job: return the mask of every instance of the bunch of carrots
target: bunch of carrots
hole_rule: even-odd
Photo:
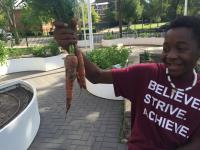
[[[75,79],[77,78],[78,83],[81,89],[83,88],[86,89],[85,74],[84,62],[82,53],[77,49],[77,45],[69,45],[68,52],[69,53],[66,57],[64,61],[65,66],[66,82],[66,113],[68,112],[70,108],[72,103],[73,93],[73,87]],[[76,32],[77,20],[74,18],[72,18],[70,25],[71,25],[71,29],[75,32]]]
[[[73,93],[73,87],[76,77],[80,87],[86,89],[85,77],[85,73],[83,57],[82,53],[77,49],[77,45],[71,45],[68,47],[64,49],[69,53],[64,60],[66,76],[66,113],[68,112],[72,103]],[[46,11],[48,15],[53,17],[56,23],[57,22],[63,22],[68,24],[69,29],[71,29],[75,32],[77,31],[76,27],[77,25],[77,21],[75,18],[76,10],[78,9],[77,4],[78,4],[78,0],[41,0],[43,1],[38,0],[34,0],[32,3],[33,6],[38,7],[39,7],[38,11],[41,10],[46,10]]]

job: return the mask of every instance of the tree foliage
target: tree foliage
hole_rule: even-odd
[[[63,21],[67,23],[69,23],[69,22],[74,15],[75,5],[77,4],[76,1],[76,0],[41,0],[26,0],[27,4],[32,8],[34,14],[40,17],[43,21],[47,21],[51,18],[53,18],[55,20]]]
[[[122,9],[122,13],[123,21],[128,23],[132,22],[136,22],[139,18],[141,18],[142,13],[143,9],[143,7],[140,2],[140,0],[124,0],[123,2]]]
[[[187,11],[188,15],[200,15],[200,1],[198,0],[189,0],[188,3],[188,13]],[[180,1],[177,7],[177,14],[184,14],[184,1]]]
[[[94,23],[98,23],[100,20],[100,16],[99,15],[94,8],[94,6],[91,7],[91,12],[92,22]],[[82,4],[83,5],[84,21],[87,25],[88,23],[88,10],[87,5],[84,1]],[[83,21],[82,18],[82,14],[83,16],[81,9],[81,5],[79,5],[79,15],[77,15],[77,16],[81,22]]]
[[[116,1],[110,1],[109,5],[108,6],[109,9],[106,9],[105,14],[105,20],[108,22],[110,23],[108,24],[112,24],[118,21],[118,11],[116,9]]]
[[[0,13],[0,28],[3,29],[5,28],[6,24],[6,17],[4,13]]]
[[[1,13],[5,15],[6,21],[7,21],[9,25],[9,30],[13,33],[14,33],[15,41],[18,45],[19,41],[19,35],[17,29],[16,23],[15,12],[16,6],[24,2],[23,1],[23,0],[19,2],[16,0],[0,0],[0,9]]]
[[[33,11],[31,7],[27,6],[25,7],[21,10],[21,16],[20,21],[23,26],[23,30],[22,28],[21,34],[27,38],[28,36],[32,34],[37,35],[40,33],[41,33],[41,26],[45,21],[41,19],[41,17],[36,15]],[[28,46],[28,41],[26,38],[27,44]]]
[[[80,3],[79,4],[77,0],[35,0],[26,0],[28,4],[28,5],[31,9],[31,13],[30,14],[35,16],[36,17],[42,22],[48,22],[54,20],[59,20],[68,23],[70,22],[72,17],[74,16],[78,18],[79,23],[79,25],[82,20],[82,16],[81,7]],[[96,12],[93,6],[92,8],[92,19],[94,23],[95,23],[99,22],[100,18],[98,14]],[[83,1],[80,2],[85,3],[84,4],[84,20],[87,24],[87,6],[85,2]]]
[[[152,20],[154,22],[159,22],[161,21],[166,22],[171,20],[177,17],[177,16],[184,15],[184,8],[185,0],[147,0],[141,0],[141,1],[144,6],[143,15],[142,15],[144,19]],[[188,0],[188,15],[196,15],[200,13],[200,4],[199,0]]]

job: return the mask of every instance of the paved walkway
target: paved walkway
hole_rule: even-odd
[[[99,98],[90,94],[85,90],[80,90],[77,84],[75,84],[74,93],[75,93],[74,97],[73,104],[65,120],[65,93],[64,82],[65,84],[64,70],[63,68],[52,71],[48,72],[26,72],[10,74],[5,76],[1,76],[0,79],[1,83],[6,82],[6,80],[15,79],[22,79],[29,82],[37,88],[38,101],[39,105],[39,109],[41,118],[41,122],[39,130],[35,139],[28,150],[126,150],[126,144],[120,143],[120,132],[122,120],[123,106],[123,101],[115,101]]]

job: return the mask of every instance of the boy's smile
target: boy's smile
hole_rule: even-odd
[[[195,66],[198,59],[200,55],[200,49],[198,45],[198,42],[196,41],[191,29],[189,28],[181,27],[183,28],[173,28],[167,31],[164,42],[163,46],[162,59],[162,60],[166,66],[169,70],[169,72],[170,76],[175,77],[183,77],[188,74],[192,73],[193,69]]]

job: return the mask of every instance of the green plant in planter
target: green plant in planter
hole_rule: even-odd
[[[115,46],[111,47],[107,47],[97,48],[91,51],[86,53],[86,57],[92,62],[96,64],[98,66],[103,69],[108,69],[113,68],[113,66],[118,64],[119,65],[123,67],[124,67],[127,62],[128,57],[131,51],[130,49],[122,47],[123,48],[118,48]]]
[[[46,57],[58,55],[60,52],[60,50],[57,43],[55,41],[51,41],[47,46],[40,46],[40,47],[38,46],[33,48],[32,52],[34,56],[39,57]]]
[[[108,31],[105,35],[104,38],[105,40],[109,40],[114,39],[114,37],[113,32]]]
[[[6,48],[5,47],[5,43],[2,41],[0,41],[0,65],[1,65],[5,64],[8,57],[8,52]]]
[[[143,57],[144,55],[144,60],[146,61],[150,61],[151,60],[151,56],[150,52],[145,50],[144,53]]]
[[[144,51],[144,52],[140,54],[140,63],[156,63],[154,62],[161,63],[162,62],[161,57],[161,53],[154,53],[150,52],[147,50]]]
[[[32,48],[31,47],[27,47],[25,48],[7,48],[8,52],[8,57],[13,59],[14,58],[18,58],[22,57],[26,55],[31,55],[32,53]]]

